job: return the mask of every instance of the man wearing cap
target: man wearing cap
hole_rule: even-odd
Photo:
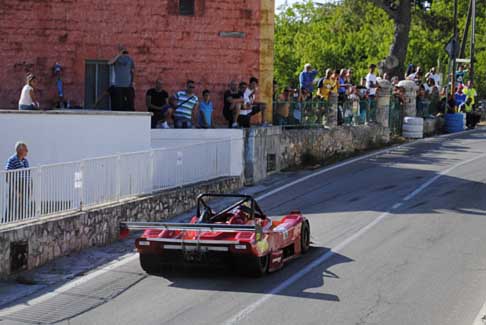
[[[304,67],[304,70],[300,73],[299,77],[300,89],[305,89],[312,93],[314,89],[313,83],[317,75],[317,70],[313,70],[311,64],[307,63]]]

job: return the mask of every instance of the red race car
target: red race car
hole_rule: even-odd
[[[245,195],[203,194],[197,197],[197,215],[193,217],[189,223],[129,222],[121,222],[121,237],[127,237],[129,230],[144,230],[143,234],[134,242],[139,253],[141,266],[147,273],[157,274],[176,266],[180,266],[196,264],[213,265],[224,263],[232,266],[248,275],[258,276],[278,270],[288,261],[308,251],[310,246],[310,226],[308,220],[298,211],[293,211],[279,220],[272,220],[264,214],[253,197]],[[215,198],[231,198],[237,201],[217,212],[208,204],[208,200]]]

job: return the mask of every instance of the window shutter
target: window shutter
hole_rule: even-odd
[[[179,14],[183,16],[194,16],[195,14],[195,0],[179,0]]]

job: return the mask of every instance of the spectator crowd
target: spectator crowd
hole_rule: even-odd
[[[158,79],[154,82],[154,87],[147,90],[145,98],[147,110],[152,113],[151,128],[191,128],[195,127],[202,128],[215,128],[213,115],[214,107],[212,95],[209,89],[200,90],[196,89],[196,82],[188,79],[183,90],[170,94],[164,89],[162,80]],[[224,104],[223,115],[229,128],[249,127],[253,116],[260,115],[256,120],[265,126],[265,104],[257,101],[258,85],[258,78],[250,77],[249,82],[241,81],[231,81],[221,100]],[[135,64],[128,51],[124,46],[119,46],[117,55],[107,62],[111,67],[111,76],[110,87],[101,94],[94,104],[95,108],[109,97],[112,111],[135,111],[135,93],[134,86]],[[29,73],[26,77],[26,82],[22,90],[18,105],[19,110],[36,110],[40,108],[36,92],[37,81],[35,75]],[[70,108],[71,106],[65,103],[61,77],[62,67],[58,63],[53,70],[57,78],[57,86],[59,95],[57,108]]]
[[[377,67],[374,63],[369,65],[367,74],[361,78],[354,77],[352,68],[344,69],[326,69],[320,78],[317,69],[313,69],[311,64],[305,64],[299,75],[298,88],[285,87],[280,91],[278,85],[274,83],[274,102],[277,102],[274,120],[276,124],[285,125],[302,119],[302,109],[306,103],[318,101],[328,102],[331,95],[336,96],[338,101],[337,120],[338,124],[343,124],[347,113],[344,107],[344,102],[350,103],[346,107],[352,107],[352,114],[359,110],[358,102],[364,100],[370,102],[374,102],[381,79],[389,81],[393,87],[393,95],[402,102],[404,101],[405,89],[399,81],[406,80],[414,81],[417,86],[417,105],[419,110],[426,103],[436,105],[436,113],[456,112],[460,111],[469,114],[473,112],[477,99],[477,94],[472,81],[468,79],[468,70],[464,65],[459,65],[454,77],[456,91],[454,95],[448,93],[451,87],[451,80],[443,87],[441,75],[437,72],[435,67],[430,68],[425,74],[421,66],[408,65],[406,74],[402,76],[390,76],[386,72],[381,74],[377,72]],[[294,108],[294,112],[290,112],[291,104]],[[453,79],[451,73],[449,80]]]
[[[282,91],[274,81],[274,124],[285,125],[302,121],[302,108],[305,103],[312,101],[329,102],[330,96],[335,95],[338,100],[337,121],[338,125],[343,123],[348,113],[344,108],[344,103],[350,103],[354,114],[359,110],[359,101],[365,100],[372,102],[376,96],[380,80],[390,81],[394,88],[393,94],[400,100],[404,101],[404,89],[400,85],[401,80],[411,80],[418,86],[417,97],[418,108],[425,102],[432,102],[437,105],[439,113],[463,111],[471,115],[477,102],[477,94],[472,81],[468,79],[468,68],[460,64],[454,75],[449,76],[449,80],[455,80],[455,95],[448,93],[447,89],[451,89],[451,81],[444,88],[441,76],[433,66],[426,74],[421,66],[410,64],[404,76],[391,76],[386,73],[378,74],[376,64],[370,64],[366,76],[359,78],[354,78],[353,69],[326,69],[319,78],[318,71],[310,64],[306,64],[299,75],[298,88],[284,87]],[[249,127],[254,116],[260,116],[256,120],[265,125],[265,104],[257,101],[258,79],[252,76],[248,82],[232,80],[221,98],[216,98],[209,89],[198,90],[193,80],[188,80],[182,90],[170,94],[164,89],[162,80],[156,80],[153,87],[146,92],[146,106],[148,111],[152,113],[151,128],[214,128],[214,100],[223,101],[223,116],[229,128]],[[135,97],[134,84],[135,64],[125,47],[119,45],[119,53],[108,62],[112,68],[111,86],[96,100],[95,107],[109,96],[113,111],[134,111],[134,101]],[[20,110],[39,110],[39,102],[36,93],[37,80],[35,75],[29,73],[26,77],[26,82],[22,90],[18,104]],[[65,103],[61,80],[62,67],[57,63],[54,69],[57,79],[57,85],[59,97],[59,108],[68,107]],[[291,109],[291,103],[297,103],[296,109]]]

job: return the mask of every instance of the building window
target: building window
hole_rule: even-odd
[[[195,14],[195,0],[179,0],[179,15],[186,16],[194,16]]]
[[[84,106],[88,109],[110,109],[110,97],[105,95],[110,86],[110,67],[107,60],[87,60],[85,66],[85,99]],[[99,105],[96,105],[97,101]]]

